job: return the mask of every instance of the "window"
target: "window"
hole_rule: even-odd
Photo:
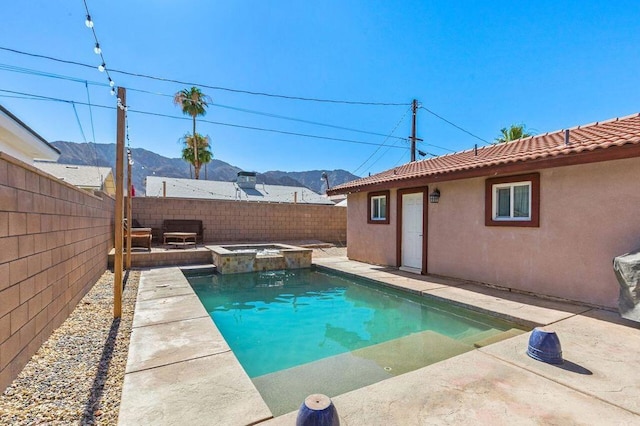
[[[487,179],[485,187],[485,226],[508,226],[539,227],[539,173],[533,174]]]
[[[531,182],[520,182],[513,184],[505,184],[493,185],[494,194],[493,195],[493,220],[531,220],[530,210]]]
[[[373,192],[368,194],[368,223],[375,224],[389,224],[389,213],[390,209],[389,202],[389,191],[381,191],[379,192]]]

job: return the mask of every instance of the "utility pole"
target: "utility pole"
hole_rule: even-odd
[[[115,245],[114,268],[114,318],[121,318],[122,309],[123,271],[123,217],[124,205],[123,207],[124,184],[123,180],[124,170],[125,121],[126,89],[122,87],[118,87],[117,127],[116,150],[116,187],[115,210]]]
[[[410,138],[411,140],[411,162],[415,162],[416,158],[416,139],[417,141],[416,132],[416,119],[418,106],[418,102],[415,98],[412,103],[412,133]]]

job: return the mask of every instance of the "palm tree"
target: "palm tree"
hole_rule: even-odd
[[[178,92],[174,96],[173,103],[176,105],[180,105],[184,114],[189,115],[193,118],[193,130],[192,135],[197,135],[196,130],[196,116],[204,116],[206,113],[206,109],[211,101],[210,97],[202,93],[200,89],[196,87],[192,87],[191,89],[184,89]],[[193,145],[194,153],[192,157],[194,161],[193,164],[196,171],[195,178],[199,180],[199,170],[201,166],[200,160],[200,156],[198,153],[198,144]]]
[[[508,128],[502,128],[500,131],[500,135],[494,139],[494,143],[502,143],[532,136],[534,134],[526,129],[526,125],[522,124],[513,124]]]
[[[208,137],[197,133],[195,139],[191,134],[187,134],[180,140],[183,143],[182,158],[194,166],[195,175],[195,179],[199,179],[199,173],[202,165],[211,161],[213,155],[210,149],[210,138]]]

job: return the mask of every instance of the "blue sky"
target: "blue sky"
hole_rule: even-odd
[[[279,170],[344,169],[360,175],[382,171],[409,161],[408,141],[411,130],[411,99],[481,139],[468,135],[423,109],[418,112],[418,149],[437,156],[490,142],[510,123],[525,123],[529,129],[542,133],[639,112],[640,1],[538,1],[534,2],[422,1],[254,1],[86,0],[108,68],[209,86],[297,97],[404,104],[396,107],[301,101],[202,88],[214,101],[197,130],[212,137],[214,157],[251,171]],[[83,0],[24,0],[4,3],[0,47],[92,65],[92,69],[0,50],[0,103],[48,140],[115,142],[116,110],[82,105],[90,99],[92,105],[116,106],[107,86],[107,76],[96,69],[101,61],[93,52],[93,35],[86,26]],[[128,88],[130,146],[147,149],[169,157],[180,157],[179,138],[191,130],[191,124],[172,103],[171,94],[189,86],[110,72],[115,84]],[[233,127],[228,124],[355,141],[359,143],[305,137]],[[10,91],[74,101],[78,118],[71,103],[28,99]],[[34,75],[33,71],[75,78],[80,82]],[[306,123],[310,122],[374,133],[363,133]],[[133,110],[178,118],[137,113]]]

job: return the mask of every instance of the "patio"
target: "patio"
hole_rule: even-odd
[[[341,252],[319,249],[314,252],[315,265],[377,280],[394,287],[490,312],[528,326],[549,325],[557,332],[563,345],[564,365],[556,366],[536,361],[526,355],[528,333],[332,398],[343,424],[475,424],[606,423],[629,424],[640,421],[639,382],[634,360],[640,349],[640,325],[620,319],[619,314],[589,307],[498,290],[466,282],[408,274],[392,269],[350,261]],[[254,387],[177,267],[142,271],[119,418],[119,424],[171,424],[182,422],[193,424],[295,424],[296,411],[274,419]],[[300,395],[301,404],[307,395]]]

